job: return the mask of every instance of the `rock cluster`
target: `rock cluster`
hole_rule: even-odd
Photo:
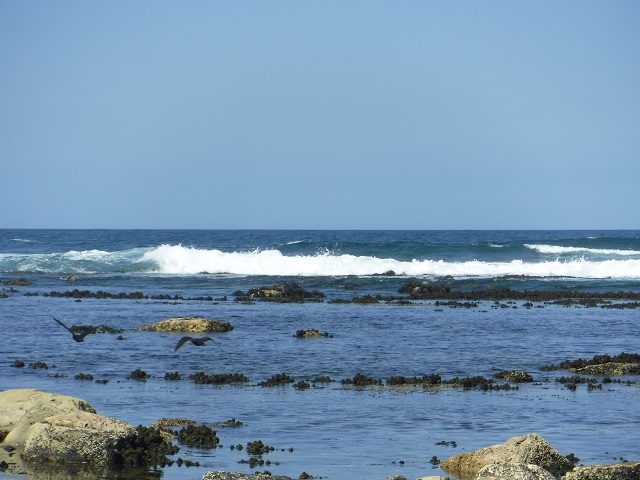
[[[640,463],[626,463],[607,465],[574,467],[572,459],[575,460],[572,454],[564,456],[538,435],[534,433],[526,435],[512,438],[503,444],[490,446],[473,452],[458,454],[446,460],[440,465],[443,470],[461,480],[494,480],[499,479],[526,480],[640,480]]]

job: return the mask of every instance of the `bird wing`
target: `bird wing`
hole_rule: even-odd
[[[69,327],[68,327],[63,323],[59,320],[54,317],[53,316],[54,321],[55,321],[62,326],[67,330],[73,334],[73,333]]]
[[[80,333],[74,335],[77,336],[80,340],[84,339],[87,335],[95,333],[96,329],[93,327],[87,327],[80,332]]]
[[[191,337],[185,336],[186,337],[182,337],[178,342],[174,350],[175,352],[187,342],[191,340]]]

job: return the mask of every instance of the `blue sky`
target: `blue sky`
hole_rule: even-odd
[[[173,1],[151,0],[103,2],[0,1],[0,183],[4,202],[0,228],[164,228],[385,229],[638,229],[640,192],[640,1],[623,1],[325,1],[319,2]]]

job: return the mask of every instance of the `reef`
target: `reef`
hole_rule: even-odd
[[[284,385],[291,383],[294,383],[295,379],[284,373],[274,375],[267,380],[259,383],[258,386],[268,387],[272,387]]]
[[[566,360],[557,365],[544,365],[539,368],[543,371],[566,370],[575,373],[594,375],[633,375],[640,374],[640,355],[635,353],[627,353],[623,352],[613,356],[608,354],[602,355],[597,355],[590,359],[586,359]]]
[[[197,384],[210,384],[217,385],[237,383],[244,383],[249,382],[249,378],[242,374],[237,373],[229,374],[206,374],[203,372],[199,372],[189,375],[189,379],[193,380]]]
[[[325,294],[316,290],[312,291],[304,290],[298,283],[283,283],[285,284],[275,285],[271,287],[262,287],[251,289],[246,292],[238,291],[234,292],[236,302],[250,302],[254,300],[259,300],[267,302],[290,303],[303,303],[307,301],[321,302]]]
[[[470,301],[493,300],[497,301],[512,300],[521,300],[529,302],[546,302],[568,306],[575,305],[590,307],[602,306],[613,309],[612,301],[629,300],[640,301],[640,293],[630,292],[590,292],[568,291],[519,291],[506,288],[487,289],[466,291],[454,290],[447,284],[436,284],[416,283],[412,282],[399,287],[399,293],[406,294],[412,300],[447,300]],[[636,308],[635,302],[627,304],[627,308]]]

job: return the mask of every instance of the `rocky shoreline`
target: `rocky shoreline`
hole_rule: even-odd
[[[188,465],[188,460],[175,459],[176,432],[158,425],[142,428],[101,416],[85,400],[32,390],[7,390],[0,393],[0,470],[12,473],[42,472],[50,479],[83,478],[114,478],[112,469],[117,469],[119,479],[131,473],[132,478],[142,478],[141,473],[176,461]],[[559,454],[539,436],[532,433],[477,451],[453,456],[443,461],[434,458],[433,465],[438,465],[447,475],[420,477],[431,480],[453,478],[462,480],[491,479],[548,480],[617,480],[640,479],[640,464],[624,462],[610,465],[575,466],[570,457]],[[482,377],[444,379],[435,373],[421,377],[396,376],[386,379],[370,377],[356,373],[353,377],[340,380],[341,388],[420,389],[460,388],[466,390],[496,390],[517,389],[519,383],[537,382],[528,372],[513,370]],[[566,370],[574,375],[555,379],[571,390],[584,383],[588,389],[602,389],[602,383],[617,382],[611,376],[640,374],[640,355],[622,353],[618,355],[600,355],[590,359],[568,360],[557,365],[542,365],[540,371]],[[191,317],[178,317],[136,329],[147,332],[223,333],[233,329],[233,325],[222,321]],[[317,292],[306,293],[295,287],[281,288],[273,287],[238,293],[236,301],[294,302],[323,301]],[[448,300],[443,300],[444,291],[423,292],[421,287],[414,287],[406,298],[354,298],[354,303],[402,302],[427,300],[430,294],[440,299],[437,306],[464,307],[464,302],[474,302],[474,296],[460,297],[450,290]],[[567,301],[567,306],[580,304],[586,307],[612,305],[612,301],[636,299],[619,294],[553,297],[546,295],[544,300],[528,294],[517,300],[544,302]],[[328,378],[297,382],[290,375],[276,374],[266,381],[257,383],[260,387],[285,386],[301,389],[334,381]],[[250,382],[243,374],[224,375],[197,372],[188,377],[196,383],[220,384]],[[211,471],[204,475],[203,480],[230,479],[289,479],[268,474]],[[319,339],[310,341],[331,342],[332,334],[315,329],[297,330],[293,336],[299,339]],[[493,291],[497,308],[516,308],[505,292]],[[204,431],[186,431],[216,445],[215,439],[204,438],[211,433]],[[165,380],[181,380],[179,372],[167,372]],[[145,371],[135,371],[130,378],[145,378]],[[47,369],[45,364],[35,362],[28,367]],[[122,333],[106,330],[96,329],[91,333]],[[17,359],[11,367],[25,367]],[[314,478],[303,471],[298,478]],[[635,308],[635,303],[629,303],[623,308]],[[137,298],[123,295],[109,298]],[[179,427],[190,427],[188,420]],[[596,380],[583,375],[603,377]],[[97,295],[85,298],[103,298]],[[94,380],[82,377],[77,380]],[[388,477],[399,480],[405,477]]]
[[[17,389],[0,392],[0,469],[16,474],[46,470],[50,479],[83,478],[109,478],[109,472],[116,470],[134,472],[165,465],[180,449],[171,443],[175,436],[179,443],[204,448],[215,448],[219,440],[210,428],[197,426],[189,419],[177,419],[174,423],[165,418],[148,428],[138,427],[97,414],[93,406],[81,399],[30,389]],[[623,462],[609,465],[575,466],[577,459],[571,454],[564,456],[537,434],[530,434],[511,438],[503,444],[490,446],[476,451],[458,454],[438,463],[445,473],[459,480],[507,479],[528,480],[640,480],[640,463]],[[227,480],[290,479],[265,473],[248,474],[233,472],[210,471],[203,475],[202,480]],[[258,457],[271,448],[259,442],[247,445]],[[442,480],[452,477],[438,476],[425,476],[419,480]],[[167,426],[184,426],[177,434]],[[298,478],[315,478],[303,472]],[[406,480],[403,476],[388,477],[394,480]]]

